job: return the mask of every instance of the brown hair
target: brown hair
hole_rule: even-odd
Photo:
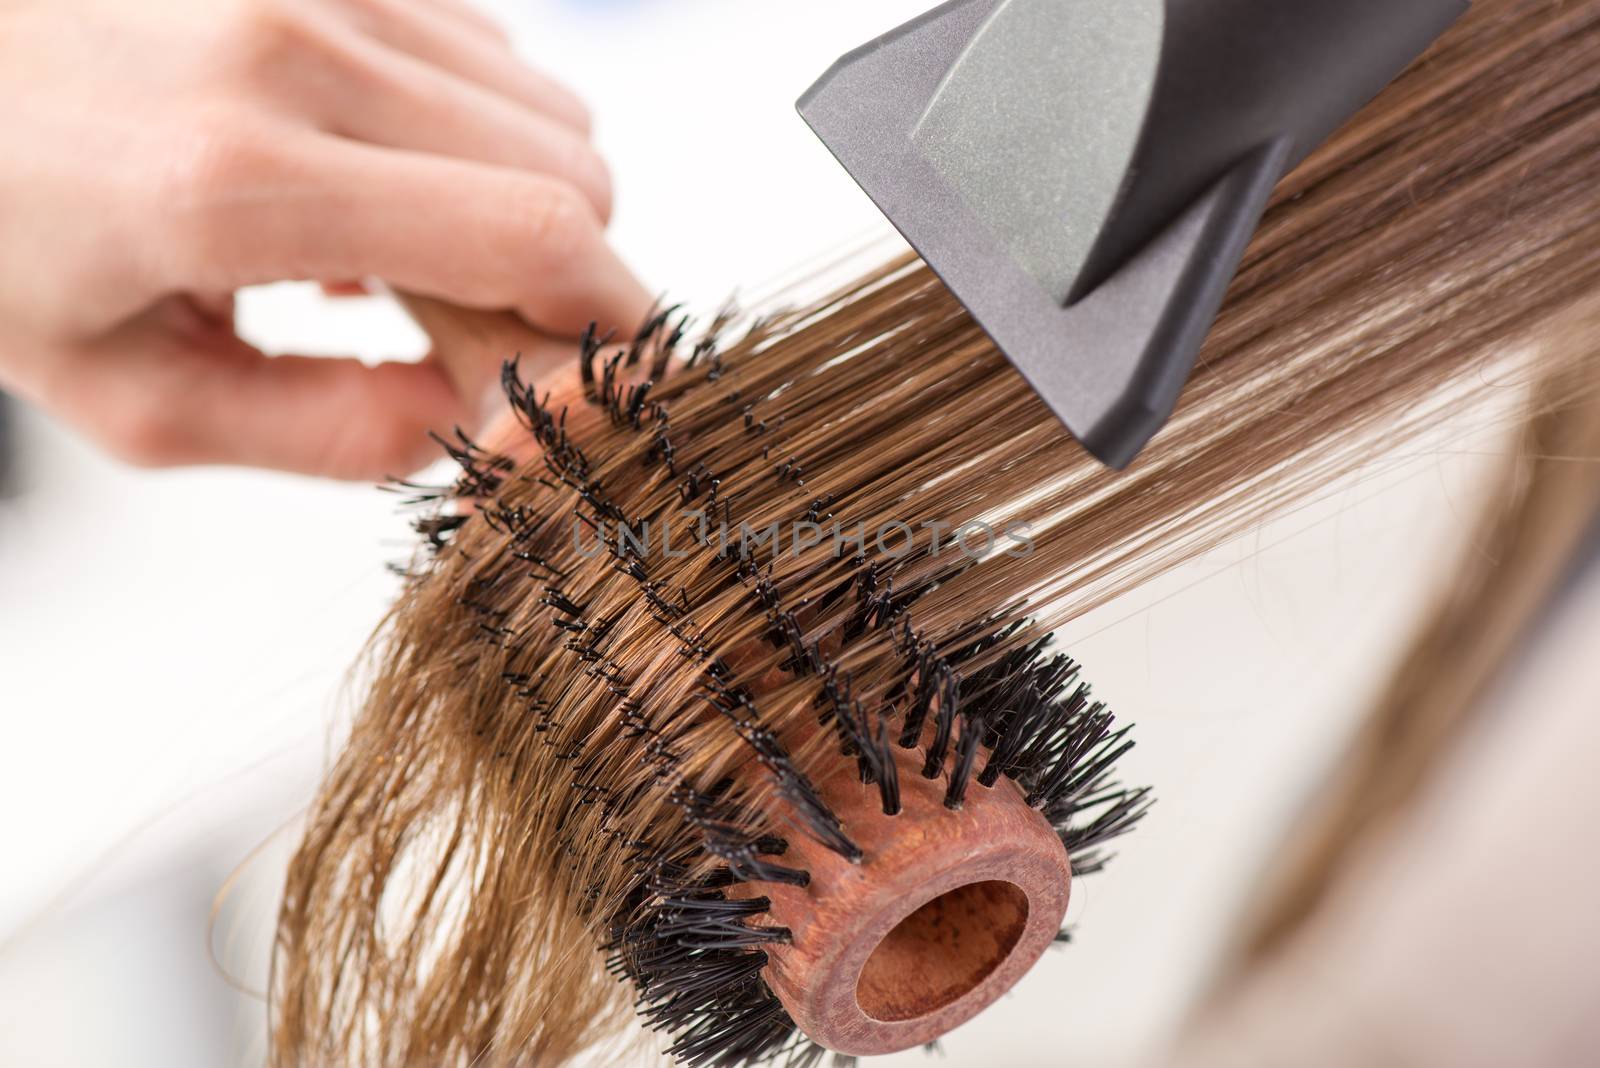
[[[373,650],[370,694],[315,804],[287,881],[272,988],[276,1064],[555,1064],[618,1033],[630,994],[606,976],[599,945],[642,990],[645,1017],[674,1031],[680,1056],[730,1062],[789,1049],[808,1059],[750,977],[755,942],[677,974],[639,949],[674,889],[726,877],[785,878],[767,812],[774,792],[804,809],[807,775],[845,752],[868,765],[877,744],[931,730],[942,767],[1017,747],[1021,705],[1050,717],[1050,738],[1089,741],[1095,761],[1021,775],[1036,794],[1056,771],[1091,791],[1053,795],[1076,868],[1142,812],[1144,793],[1110,788],[1097,761],[1122,745],[1040,640],[1054,626],[1245,529],[1482,392],[1502,388],[1519,350],[1600,280],[1600,223],[1590,182],[1600,136],[1600,3],[1482,0],[1438,46],[1281,186],[1170,426],[1126,473],[1105,472],[1087,458],[930,273],[900,261],[813,306],[767,318],[730,343],[711,331],[669,376],[679,338],[662,319],[619,361],[584,347],[587,404],[565,408],[508,375],[508,394],[524,433],[492,450],[455,443],[464,475],[420,525],[436,551],[418,561]],[[801,520],[876,530],[888,522],[1028,524],[1032,553],[888,552],[728,552],[704,538],[682,558],[637,557],[612,524],[605,553],[584,557],[567,524],[660,519],[687,501],[754,529]],[[716,967],[736,975],[741,1013],[719,1016],[698,999]],[[809,833],[849,839],[813,805]]]

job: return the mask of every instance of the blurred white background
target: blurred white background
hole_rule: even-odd
[[[383,565],[406,554],[410,536],[393,498],[365,486],[338,486],[240,470],[126,471],[42,416],[23,412],[15,429],[13,495],[0,503],[0,1065],[46,1068],[255,1065],[263,1059],[263,982],[278,881],[297,815],[324,765],[350,703],[345,674],[396,587]],[[1376,687],[1466,520],[1497,439],[1491,430],[1453,427],[1432,446],[1387,459],[1318,502],[1073,625],[1064,642],[1115,709],[1140,725],[1127,776],[1157,785],[1161,803],[1108,872],[1073,888],[1078,942],[1052,953],[1009,998],[943,1043],[947,1065],[1124,1065],[1160,1048],[1198,988],[1265,853]],[[792,112],[792,100],[840,53],[926,7],[917,0],[816,0],[797,6],[731,0],[504,0],[489,6],[515,29],[524,55],[576,85],[593,105],[619,190],[614,240],[650,284],[708,310],[737,288],[747,291],[887,227]],[[421,335],[381,301],[330,304],[300,286],[248,293],[241,328],[265,347],[389,356],[422,352]],[[882,1062],[921,1064],[920,1052]]]

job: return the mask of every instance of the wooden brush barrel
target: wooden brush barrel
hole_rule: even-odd
[[[852,1055],[888,1054],[930,1042],[970,1019],[1004,994],[1028,971],[1059,933],[1072,883],[1069,858],[1056,831],[1004,776],[990,789],[973,780],[958,811],[944,806],[946,778],[924,779],[919,749],[897,749],[901,804],[898,815],[884,815],[878,788],[862,784],[853,761],[837,758],[835,771],[816,781],[817,789],[864,855],[856,864],[799,831],[788,834],[783,865],[810,872],[804,888],[768,882],[738,883],[729,897],[767,897],[771,907],[759,922],[789,929],[790,943],[770,945],[763,977],[803,1032],[831,1050]],[[459,309],[423,298],[401,298],[446,359],[500,361],[519,352],[548,353],[552,343],[511,315]],[[578,409],[576,363],[561,367],[546,356],[527,375],[559,396],[569,390]],[[487,429],[484,445],[517,454],[517,431],[509,419]]]
[[[790,929],[793,944],[771,946],[764,978],[806,1035],[830,1049],[852,1055],[886,1054],[928,1043],[974,1017],[1018,982],[1056,938],[1067,908],[1071,878],[1069,859],[1054,829],[1005,777],[991,789],[972,782],[959,812],[944,806],[945,779],[924,779],[918,750],[899,750],[900,813],[884,816],[877,787],[863,785],[848,761],[817,786],[864,856],[857,865],[800,833],[790,834],[783,864],[811,872],[807,887],[749,883],[740,890],[771,899],[766,921]]]

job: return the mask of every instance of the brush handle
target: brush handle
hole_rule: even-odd
[[[481,368],[486,362],[497,362],[521,355],[525,364],[524,373],[531,378],[555,370],[560,360],[571,357],[576,351],[576,342],[543,334],[512,312],[467,308],[432,298],[396,291],[395,298],[432,340],[435,353],[459,388],[467,377],[464,368]]]
[[[547,345],[548,341],[513,312],[466,308],[433,298],[396,290],[393,296],[433,341],[437,352],[444,356],[467,358],[473,356],[485,357],[500,351],[516,352],[523,347]]]
[[[578,343],[571,339],[551,337],[537,330],[513,312],[467,308],[429,297],[398,291],[393,296],[432,341],[432,358],[437,359],[463,398],[482,390],[483,368],[517,358],[519,375],[542,390],[576,399],[582,393],[577,364]],[[525,438],[504,405],[499,405],[483,430],[482,445],[502,450]]]

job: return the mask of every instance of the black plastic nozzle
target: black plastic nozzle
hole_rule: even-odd
[[[1168,418],[1272,189],[1281,178],[1413,61],[1469,7],[1467,0],[953,0],[841,58],[798,102],[801,115],[1080,441],[1109,466],[1124,467]]]

